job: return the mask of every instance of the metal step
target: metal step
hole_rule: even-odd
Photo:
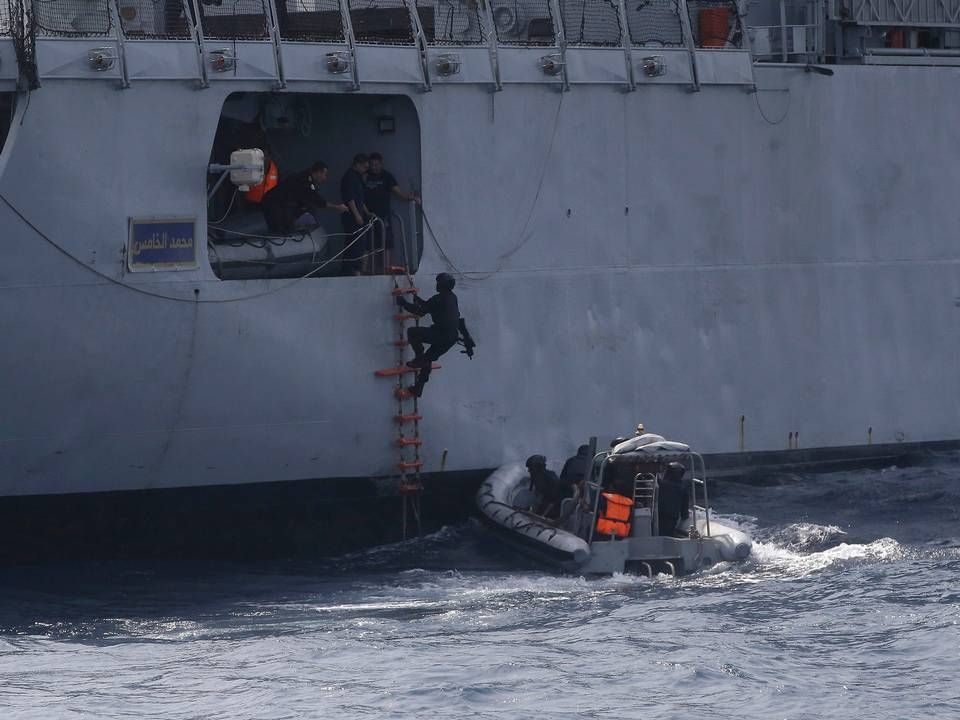
[[[399,296],[405,294],[415,294],[419,291],[415,287],[411,287],[403,288],[398,287],[391,290],[391,294],[394,296]]]

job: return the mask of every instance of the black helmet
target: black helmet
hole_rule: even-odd
[[[535,467],[544,468],[545,470],[546,464],[546,458],[542,455],[537,454],[529,457],[526,461],[526,466],[528,469],[532,469]]]
[[[455,288],[455,280],[453,276],[447,273],[441,273],[436,276],[436,282],[438,290],[451,291]]]

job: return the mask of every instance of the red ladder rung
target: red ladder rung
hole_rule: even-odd
[[[417,288],[412,287],[402,288],[398,287],[391,290],[391,294],[394,296],[397,296],[405,294],[415,294],[418,292]]]
[[[397,399],[402,400],[408,399],[415,398],[415,394],[406,388],[397,388],[394,393]]]
[[[422,446],[422,440],[415,438],[408,438],[404,437],[399,439],[395,442],[399,447],[414,446]]]
[[[407,275],[407,269],[402,266],[388,266],[386,270],[387,274],[398,275]]]
[[[414,373],[418,371],[418,368],[412,368],[405,365],[377,370],[375,371],[375,375],[379,377],[392,377],[408,373]],[[437,363],[432,363],[431,368],[433,370],[440,369],[441,365]]]
[[[422,420],[422,416],[415,413],[409,414],[402,414],[394,416],[394,420],[399,424],[403,424],[409,422],[418,422]]]
[[[410,314],[405,314],[401,313],[394,315],[394,319],[399,322],[402,322],[410,320],[416,320],[420,318],[416,315]]]
[[[411,461],[402,461],[398,462],[397,467],[402,471],[421,468],[425,463],[421,460],[415,460]]]
[[[418,482],[402,482],[399,487],[399,491],[402,493],[413,492],[418,492],[422,490],[422,485]]]
[[[393,377],[409,373],[414,373],[418,371],[418,369],[409,367],[405,365],[381,369],[375,371],[375,375],[379,377]],[[434,363],[431,369],[436,369],[440,368],[440,364]]]

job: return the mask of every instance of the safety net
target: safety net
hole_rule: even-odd
[[[549,0],[490,0],[494,26],[498,42],[509,45],[551,46],[555,44],[555,37],[552,13]]]
[[[743,35],[736,3],[732,0],[688,0],[687,5],[694,42],[697,47],[706,48],[739,48],[742,44]]]
[[[343,42],[344,36],[339,0],[276,0],[281,37],[287,40],[319,42]]]
[[[0,3],[0,36],[10,36],[12,32],[11,19],[13,12],[9,0],[2,0]]]
[[[627,21],[631,41],[635,46],[681,47],[685,45],[679,3],[675,0],[627,0]]]
[[[465,45],[485,43],[488,38],[484,24],[484,17],[478,0],[416,0],[417,11],[429,45]]]
[[[107,35],[112,31],[111,15],[108,0],[32,0],[35,29],[38,35],[71,37],[78,36],[98,36]]]
[[[125,37],[134,38],[182,39],[190,37],[189,22],[186,8],[182,0],[118,0],[118,11]]]
[[[621,44],[621,28],[617,0],[559,0],[566,42],[572,45],[587,45],[616,46]]]
[[[382,45],[413,45],[414,37],[409,10],[404,0],[348,0],[354,37],[357,42]]]
[[[215,39],[258,40],[268,38],[268,12],[264,0],[199,0],[202,26],[205,37]]]

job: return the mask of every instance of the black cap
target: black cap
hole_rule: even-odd
[[[546,468],[546,458],[542,455],[537,454],[529,457],[526,461],[526,467],[529,469],[536,467]]]

